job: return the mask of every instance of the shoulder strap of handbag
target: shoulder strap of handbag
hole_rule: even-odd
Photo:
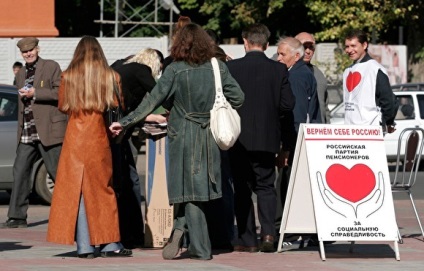
[[[216,96],[217,95],[219,95],[219,93],[222,93],[222,86],[220,73],[219,66],[217,59],[214,56],[211,60],[212,65],[214,73],[215,83]]]

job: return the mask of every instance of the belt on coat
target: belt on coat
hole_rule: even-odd
[[[174,101],[174,105],[181,109],[184,113],[185,120],[189,121],[198,125],[203,129],[208,129],[209,129],[210,125],[210,112],[191,112],[187,113],[182,104],[177,101]],[[208,130],[206,132],[207,155],[208,172],[209,178],[212,183],[216,184],[214,172],[214,166],[212,154],[212,149],[216,143],[213,138],[211,132]],[[183,127],[185,130],[185,121]]]

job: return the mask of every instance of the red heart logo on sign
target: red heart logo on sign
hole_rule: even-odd
[[[328,185],[336,194],[345,199],[351,202],[355,203],[363,199],[371,193],[375,187],[376,183],[375,176],[373,172],[367,165],[361,164],[357,164],[349,170],[344,166],[340,164],[334,164],[327,169],[326,176],[326,180]]]
[[[349,72],[346,82],[346,86],[349,92],[352,92],[357,85],[358,85],[361,80],[361,74],[358,72]]]

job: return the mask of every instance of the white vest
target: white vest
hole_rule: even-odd
[[[381,114],[380,107],[376,105],[376,80],[378,71],[381,70],[387,75],[385,68],[373,59],[367,61],[362,63],[356,63],[345,70],[343,74],[343,87],[345,110],[345,124],[364,125],[380,125],[381,119]]]

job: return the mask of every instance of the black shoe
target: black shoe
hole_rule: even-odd
[[[183,235],[183,231],[179,229],[174,229],[173,233],[171,237],[171,238],[163,249],[162,253],[163,259],[171,260],[172,259],[178,254],[178,252],[182,246]]]
[[[101,251],[100,256],[104,258],[111,257],[131,257],[132,255],[132,250],[124,248],[122,248],[118,252],[112,251],[102,252]]]
[[[24,219],[16,219],[10,218],[4,223],[0,224],[0,228],[27,228],[27,221]]]
[[[259,249],[260,249],[261,252],[275,252],[274,243],[274,237],[270,235],[266,235],[262,237],[262,241]]]
[[[233,248],[234,251],[237,252],[245,252],[254,253],[259,252],[259,250],[258,246],[249,246],[235,245]]]
[[[84,253],[82,254],[78,254],[77,257],[79,258],[90,259],[94,259],[94,253]]]

